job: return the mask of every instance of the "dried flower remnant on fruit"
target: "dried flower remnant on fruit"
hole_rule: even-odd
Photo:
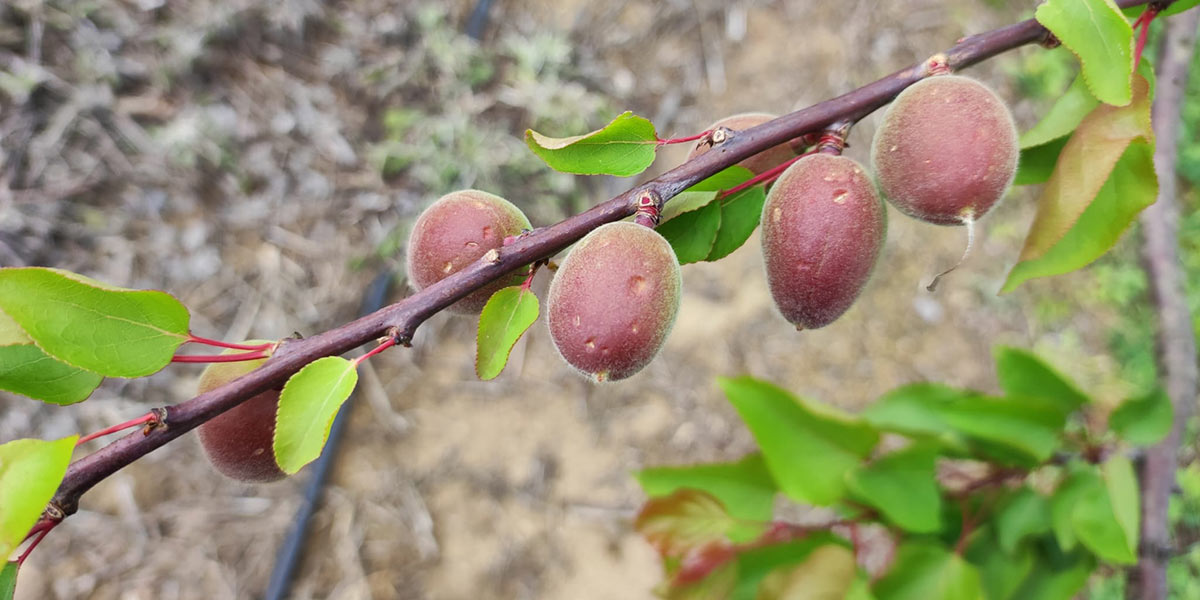
[[[714,132],[711,140],[712,144],[718,144],[726,140],[725,130],[736,132],[760,125],[778,117],[767,113],[743,113],[724,118],[711,125],[708,129]],[[774,167],[795,156],[792,147],[788,142],[773,147],[741,161],[738,165],[746,168],[756,174],[760,174]],[[713,148],[708,141],[701,141],[696,145],[688,156],[688,161],[707,152]]]
[[[958,225],[981,218],[1005,195],[1015,176],[1019,154],[1017,134],[1011,114],[996,94],[978,81],[958,75],[938,75],[917,82],[900,94],[888,109],[872,143],[872,158],[880,188],[885,198],[904,213],[926,222],[943,225]]]
[[[762,218],[762,244],[768,283],[774,301],[784,318],[801,329],[821,328],[836,320],[853,304],[868,280],[880,253],[886,234],[886,212],[873,184],[861,166],[850,158],[827,154],[814,154],[800,159],[782,174],[768,194]]]
[[[623,380],[641,370],[659,351],[674,322],[680,301],[681,279],[679,263],[669,243],[654,230],[631,222],[617,222],[603,225],[587,235],[572,249],[555,274],[548,295],[548,326],[555,345],[564,360],[596,381]]]
[[[481,259],[495,262],[506,239],[515,238],[531,228],[531,224],[519,208],[499,196],[476,190],[462,190],[445,195],[424,211],[414,225],[408,244],[407,263],[409,279],[417,290],[427,287]],[[474,292],[452,305],[450,310],[462,314],[478,314],[493,293],[504,287],[521,283],[523,269],[512,273]]]

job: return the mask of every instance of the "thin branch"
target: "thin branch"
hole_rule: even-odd
[[[339,355],[394,331],[399,344],[410,341],[416,328],[429,317],[494,280],[521,267],[556,254],[601,225],[631,216],[638,210],[639,198],[649,195],[663,203],[694,184],[746,158],[805,135],[819,131],[840,120],[857,121],[891,101],[899,92],[928,74],[928,61],[923,61],[846,94],[737,133],[708,152],[583,213],[521,237],[458,272],[393,305],[309,339],[285,340],[263,366],[229,383],[165,409],[167,426],[148,433],[128,435],[72,464],[48,508],[46,520],[59,520],[77,510],[79,498],[98,482],[145,455],[258,393],[281,386],[290,376],[317,358]],[[938,57],[956,71],[1030,43],[1047,43],[1051,38],[1048,31],[1032,19],[966,38]],[[1122,7],[1146,4],[1148,0],[1119,0]]]
[[[1179,131],[1178,125],[1200,13],[1195,9],[1169,20],[1165,28],[1158,67],[1156,98],[1153,107],[1153,124],[1157,140],[1154,160],[1159,186],[1157,202],[1142,212],[1143,258],[1157,315],[1157,340],[1160,375],[1174,408],[1173,428],[1167,438],[1147,451],[1141,469],[1142,514],[1139,559],[1127,597],[1151,600],[1165,600],[1168,592],[1166,568],[1171,551],[1168,506],[1177,466],[1177,452],[1186,423],[1192,414],[1197,392],[1197,354],[1192,323],[1184,288],[1186,279],[1178,249],[1179,210],[1175,167]]]

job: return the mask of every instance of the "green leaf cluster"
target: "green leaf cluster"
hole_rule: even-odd
[[[1001,346],[995,353],[1000,393],[990,394],[927,383],[909,384],[885,394],[859,415],[848,414],[751,377],[720,379],[719,384],[756,441],[760,451],[735,462],[648,468],[636,475],[650,499],[637,526],[663,553],[667,578],[661,590],[666,598],[717,597],[784,598],[793,584],[880,599],[1069,599],[1083,586],[1098,563],[1129,564],[1136,560],[1140,513],[1137,481],[1131,464],[1119,448],[1158,441],[1170,429],[1170,404],[1160,392],[1129,400],[1111,414],[1112,433],[1088,433],[1082,411],[1094,410],[1089,397],[1067,378],[1030,352]],[[830,558],[822,576],[800,566],[813,555],[811,547],[760,577],[745,570],[745,557],[760,553],[783,557],[797,527],[774,520],[780,502],[829,507],[848,522],[884,524],[898,544],[895,560],[872,585],[854,565]],[[848,542],[843,536],[823,532],[822,545]]]

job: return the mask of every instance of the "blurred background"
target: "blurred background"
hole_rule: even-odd
[[[522,207],[535,225],[547,225],[623,191],[641,179],[566,176],[547,169],[520,140],[526,127],[552,135],[582,134],[627,109],[652,119],[663,138],[695,134],[721,116],[744,111],[788,112],[858,87],[953,44],[955,39],[1029,17],[1036,2],[941,0],[816,2],[803,0],[456,0],[437,2],[366,0],[7,0],[0,4],[0,266],[61,266],[121,286],[168,290],[190,307],[196,334],[229,340],[311,335],[353,318],[365,287],[381,269],[403,273],[406,233],[420,210],[445,192],[473,186],[500,194]],[[292,589],[294,598],[579,599],[649,598],[660,573],[657,557],[629,526],[643,497],[629,473],[643,466],[732,459],[752,450],[753,442],[713,383],[716,376],[748,373],[853,411],[899,384],[924,380],[995,390],[990,348],[1000,343],[1033,348],[1110,405],[1154,381],[1151,323],[1134,231],[1109,255],[1082,273],[1032,282],[1001,298],[996,293],[1022,245],[1036,190],[1018,189],[981,224],[977,251],[934,295],[923,290],[931,276],[959,258],[966,232],[917,223],[890,209],[888,239],[880,264],[860,300],[841,320],[822,330],[797,333],[775,314],[763,277],[757,236],[724,261],[685,266],[683,307],[664,351],[643,373],[618,384],[592,386],[560,361],[540,321],[517,347],[506,373],[490,384],[474,379],[474,320],[439,315],[421,327],[412,349],[387,352],[368,364],[343,447]],[[80,511],[49,537],[21,571],[18,599],[180,599],[261,597],[308,472],[278,484],[255,486],[226,481],[208,466],[192,434],[107,479],[84,498]],[[147,379],[107,381],[86,404],[57,408],[0,393],[0,440],[89,432],[191,397],[201,368],[181,364]],[[1075,77],[1067,51],[1024,48],[970,70],[1009,101],[1024,130]],[[1183,174],[1200,182],[1200,88],[1187,108]],[[1190,273],[1200,273],[1200,221],[1190,209],[1182,232]],[[854,129],[847,154],[865,162],[877,114]],[[671,146],[644,178],[678,165],[688,149]],[[1090,592],[1100,598],[1110,584],[1101,577]],[[1197,204],[1195,187],[1184,186],[1188,208]]]

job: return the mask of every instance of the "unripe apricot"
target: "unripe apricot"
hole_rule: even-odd
[[[940,225],[958,225],[981,218],[1005,195],[1015,176],[1019,155],[1017,132],[1010,111],[994,92],[978,81],[958,75],[937,75],[922,80],[905,89],[890,106],[872,144],[872,158],[880,188],[885,198],[901,211],[917,219]]]
[[[273,450],[273,441],[280,390],[271,390],[258,394],[201,425],[197,431],[202,446],[211,463],[222,474],[235,480],[260,483],[276,481],[286,476],[276,462]],[[250,372],[263,364],[267,359],[210,364],[201,375],[198,386],[199,393],[207,392]],[[249,340],[248,344],[260,344],[265,342]]]
[[[789,143],[784,143],[741,161],[738,165],[746,168],[756,174],[764,172],[796,156]],[[743,113],[724,118],[710,125],[706,130],[715,130],[720,127],[724,127],[736,132],[747,129],[777,118],[777,115],[765,113]],[[687,158],[690,159],[708,152],[713,147],[702,141],[695,146]]]
[[[564,360],[596,381],[624,379],[640,371],[658,353],[674,322],[680,302],[681,276],[678,260],[670,244],[653,229],[631,222],[614,222],[595,229],[576,244],[556,272],[548,292],[548,326],[555,345]]]
[[[871,180],[857,162],[847,157],[819,153],[803,157],[783,172],[769,193],[763,209],[761,237],[768,285],[777,307],[785,318],[799,329],[816,329],[832,323],[850,307],[867,282],[880,252],[886,233],[886,210]]]
[[[478,260],[489,251],[502,247],[505,237],[518,235],[531,227],[530,222],[518,207],[498,196],[478,190],[461,190],[443,196],[423,212],[414,224],[409,240],[407,254],[408,276],[415,289],[420,290],[460,270]],[[478,314],[494,292],[505,287],[522,283],[523,276],[521,271],[507,275],[461,299],[450,307],[451,311],[463,314]]]

